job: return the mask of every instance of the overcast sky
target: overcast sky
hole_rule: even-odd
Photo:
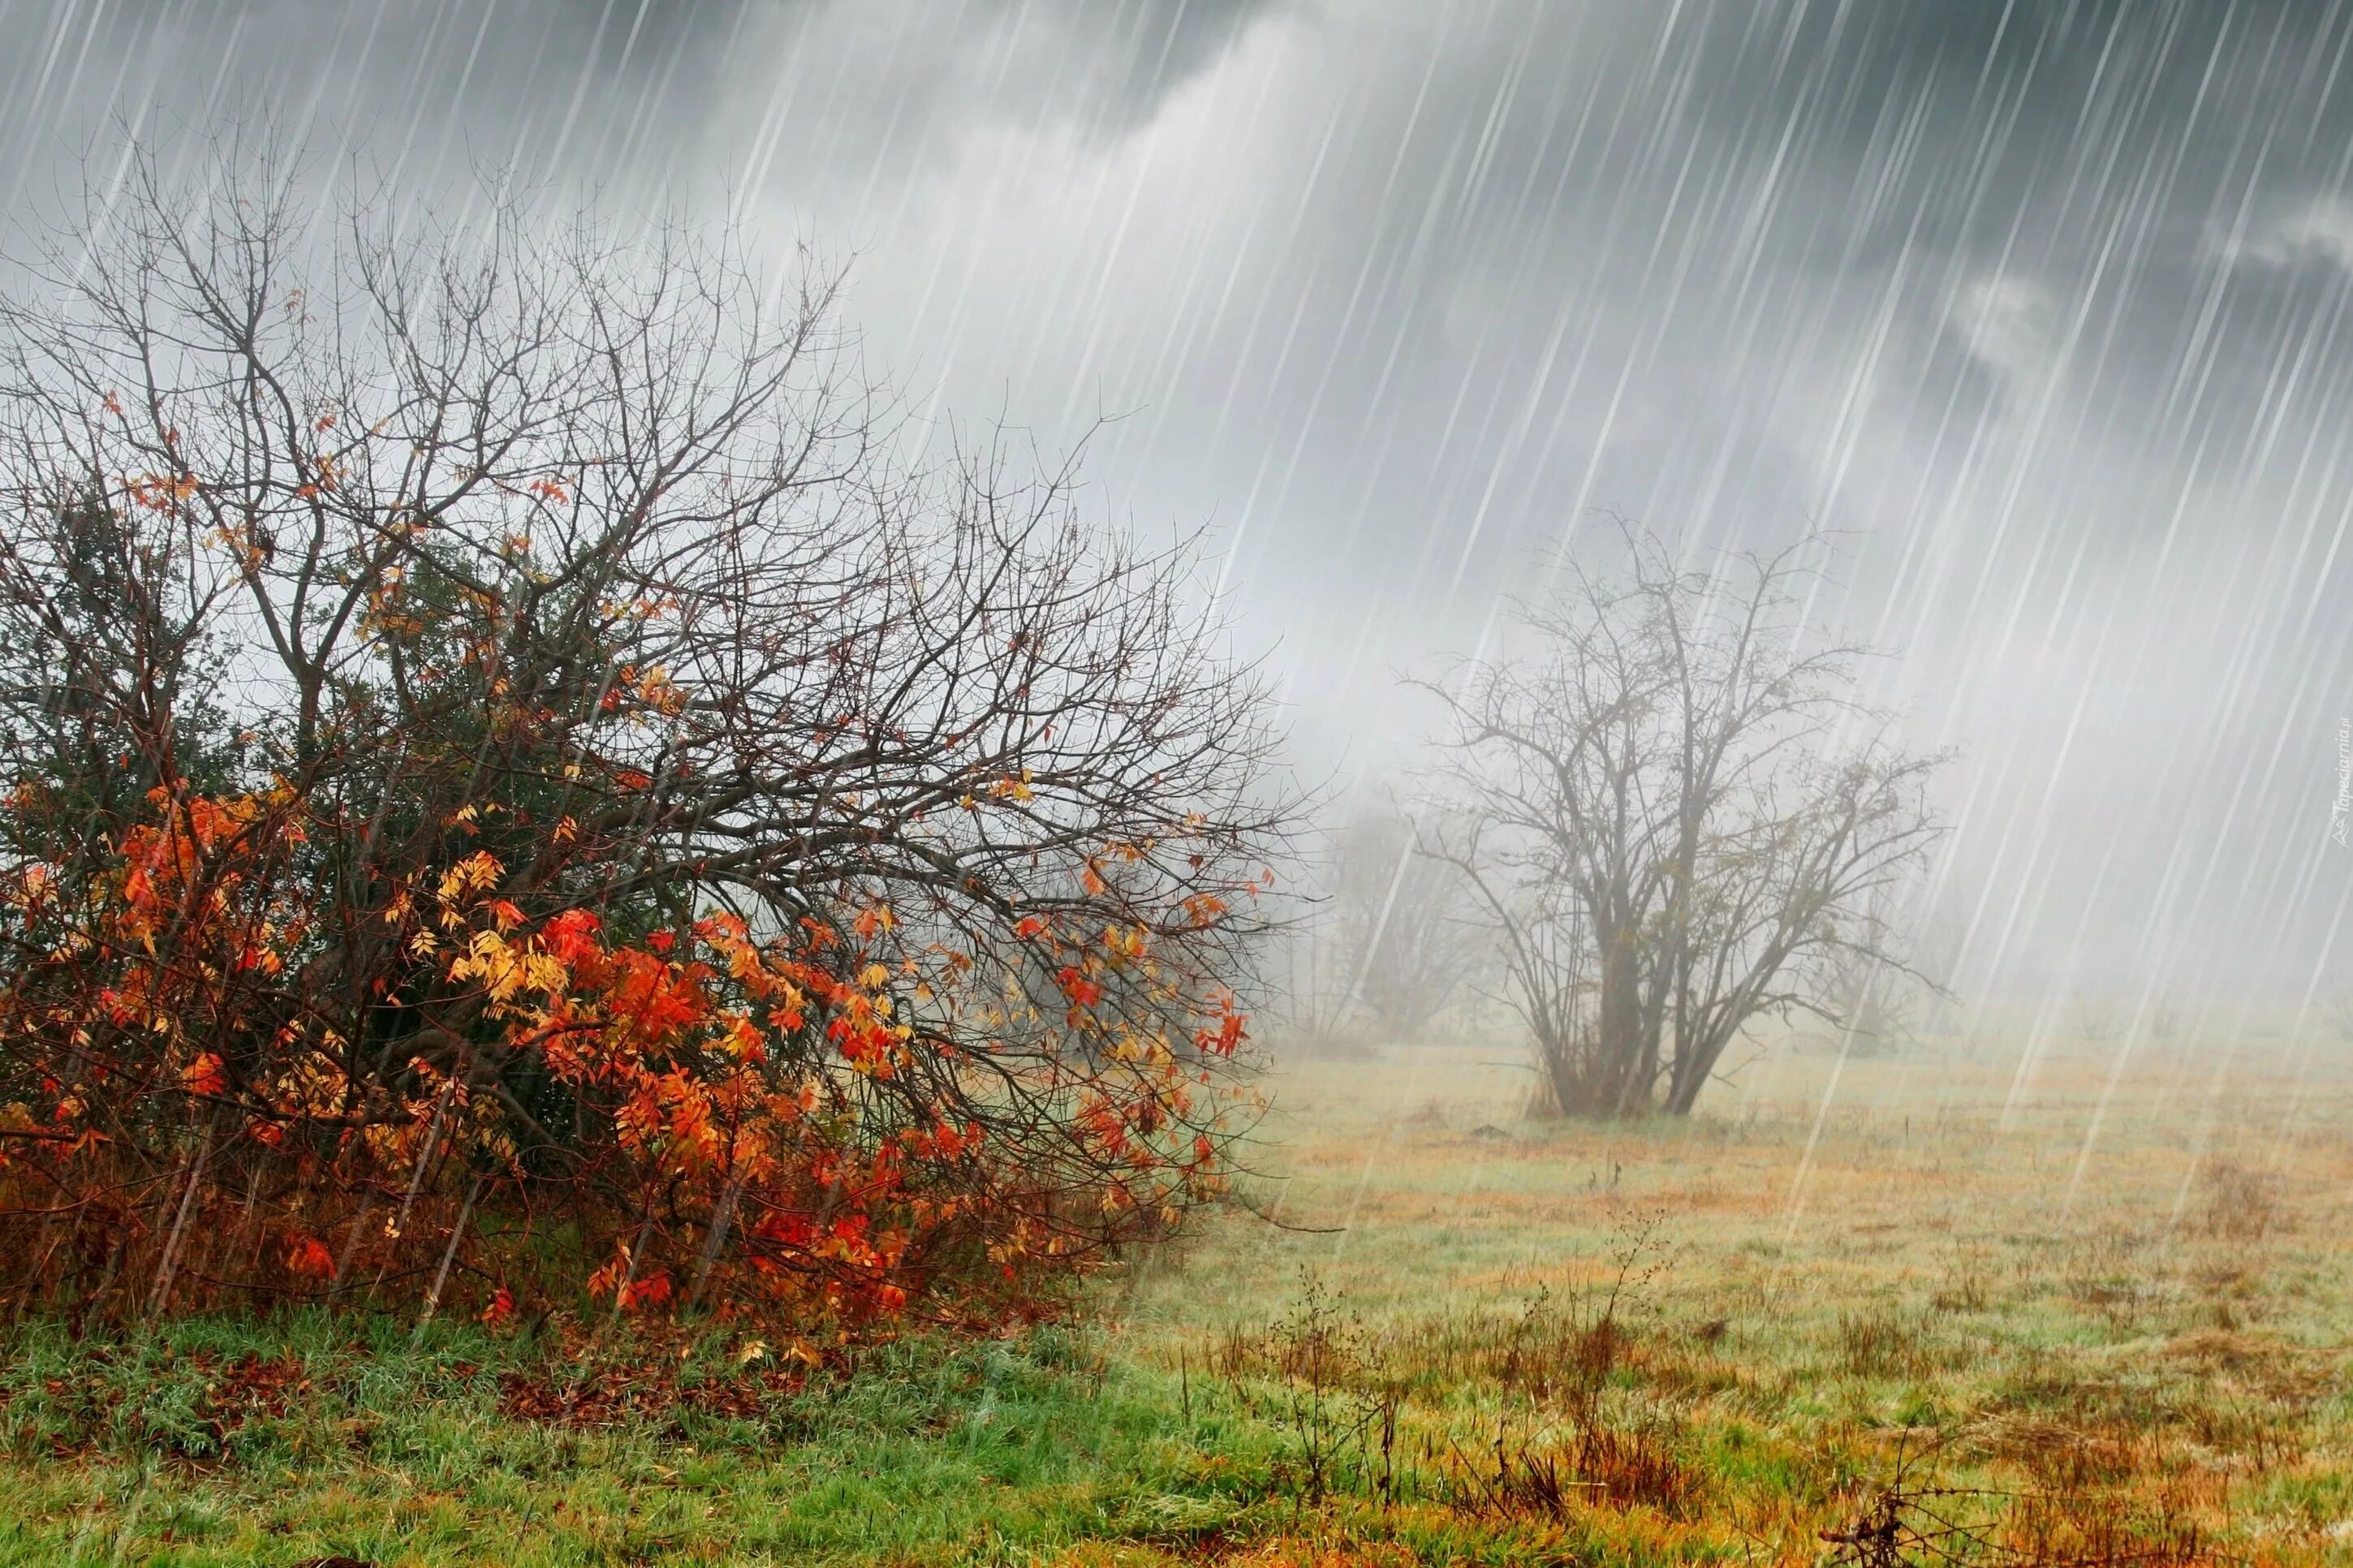
[[[1847,627],[1903,655],[1883,675],[1923,742],[1962,747],[1947,800],[1957,826],[1940,900],[1968,935],[1978,985],[2275,998],[2353,988],[2353,851],[2327,842],[2341,719],[2353,706],[2353,353],[2345,321],[2353,261],[2353,10],[2284,0],[0,0],[0,122],[11,211],[27,211],[118,124],[168,145],[267,107],[319,142],[360,144],[417,202],[460,200],[475,163],[507,163],[628,210],[667,202],[853,263],[849,313],[915,407],[942,421],[1005,418],[1063,447],[1110,414],[1089,463],[1103,515],[1151,529],[1210,524],[1245,647],[1274,649],[1305,766],[1355,774],[1393,767],[1420,718],[1393,678],[1482,644],[1501,594],[1528,590],[1611,509],[1705,547],[1841,529]]]

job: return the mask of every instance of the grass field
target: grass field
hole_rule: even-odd
[[[2353,1083],[2274,1042],[2239,1050],[2062,1048],[2038,1057],[1948,1040],[1876,1062],[1779,1051],[1716,1095],[1689,1125],[1609,1129],[1523,1120],[1526,1075],[1493,1048],[1429,1048],[1286,1068],[1247,1200],[1184,1248],[1102,1283],[1082,1319],[997,1342],[910,1341],[806,1360],[718,1333],[666,1345],[488,1339],[465,1327],[320,1321],[185,1324],[136,1342],[74,1342],[53,1326],[16,1329],[4,1373],[9,1458],[0,1563],[371,1563],[1413,1562],[2181,1563],[2353,1561],[2353,1402],[2344,1382],[2352,1300]]]

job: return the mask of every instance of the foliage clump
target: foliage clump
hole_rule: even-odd
[[[1193,593],[1187,549],[1144,550],[1085,524],[1066,471],[1024,480],[1002,446],[913,462],[833,317],[834,279],[779,289],[728,241],[548,224],[515,205],[460,229],[365,198],[315,229],[302,170],[265,158],[183,189],[138,160],[123,193],[59,226],[35,281],[0,316],[0,1290],[67,1309],[127,1314],[270,1298],[399,1300],[503,1320],[586,1289],[617,1313],[696,1305],[805,1320],[986,1304],[1168,1226],[1218,1190],[1246,1022],[1236,993],[1292,807],[1270,780],[1265,702]]]

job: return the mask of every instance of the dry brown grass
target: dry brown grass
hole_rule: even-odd
[[[2203,1236],[2228,1241],[2253,1244],[2266,1239],[2285,1223],[2284,1183],[2275,1171],[2249,1167],[2227,1157],[2206,1162],[2197,1172],[2200,1198],[2197,1219]]]
[[[1336,1071],[1309,1064],[1277,1082],[1280,1143],[1268,1151],[1286,1231],[1236,1225],[1142,1299],[1158,1343],[1186,1342],[1272,1321],[1303,1266],[1359,1327],[1360,1384],[1394,1391],[1400,1462],[1419,1476],[1391,1493],[1567,1530],[1586,1560],[1865,1561],[1872,1510],[1906,1499],[1968,1516],[1949,1532],[1905,1535],[1897,1559],[2042,1568],[2203,1563],[2320,1563],[2353,1536],[2353,1430],[2344,1404],[2346,1322],[2353,1321],[2353,1231],[2308,1197],[2353,1186],[2353,1077],[2305,1076],[2242,1049],[2237,1077],[2217,1085],[2196,1042],[2141,1051],[2120,1076],[2098,1050],[2025,1061],[1983,1043],[1953,1041],[1916,1057],[1847,1064],[1827,1105],[1828,1062],[1784,1051],[1690,1124],[1617,1127],[1524,1119],[1524,1084],[1495,1050],[1404,1052]],[[1184,1291],[1205,1275],[1219,1281],[1214,1306]]]

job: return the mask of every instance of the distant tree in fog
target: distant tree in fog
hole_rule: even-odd
[[[2353,991],[2339,992],[2329,1003],[2327,1012],[2327,1026],[2336,1038],[2353,1043]]]
[[[1505,998],[1529,1028],[1547,1089],[1561,1111],[1609,1116],[1690,1110],[1732,1041],[1759,1016],[1813,1016],[1844,1028],[1872,996],[1844,981],[1864,973],[1914,977],[1889,911],[1941,831],[1926,793],[1941,758],[1905,752],[1856,687],[1862,649],[1820,634],[1808,610],[1821,578],[1792,548],[1770,555],[1724,555],[1705,571],[1681,566],[1666,541],[1625,525],[1619,566],[1603,574],[1572,566],[1562,591],[1519,612],[1511,653],[1430,685],[1447,710],[1431,784],[1451,813],[1423,847],[1459,868],[1484,913],[1501,958]]]
[[[1947,1005],[1955,1000],[1947,986],[1957,965],[1962,942],[1962,928],[1932,911],[1899,902],[1900,889],[1891,882],[1873,901],[1869,920],[1877,929],[1905,933],[1905,965],[1891,964],[1883,953],[1868,947],[1855,947],[1827,965],[1827,1034],[1842,1055],[1873,1056],[1895,1051],[1913,1042],[1922,1029],[1934,1033],[1951,1020]]]
[[[1909,939],[1908,957],[1926,983],[1918,986],[1922,1026],[1927,1033],[1948,1033],[1957,1026],[1959,999],[1955,993],[1968,947],[1968,921],[1948,907],[1931,906],[1924,912],[1915,912],[1906,928]]]
[[[1426,1032],[1461,993],[1488,943],[1467,885],[1455,866],[1421,851],[1415,821],[1396,806],[1384,803],[1356,809],[1335,829],[1313,874],[1323,905],[1304,926],[1292,987],[1294,1022],[1302,1034],[1320,1041],[1361,1036],[1406,1040]]]
[[[1910,1036],[1914,1023],[1914,979],[1909,973],[1892,968],[1870,953],[1857,952],[1833,967],[1826,993],[1831,1020],[1831,1034],[1842,1054],[1872,1057],[1896,1049]]]
[[[2125,1013],[2112,997],[2095,994],[2077,995],[2070,1006],[2075,1034],[2087,1042],[2105,1045],[2115,1040],[2124,1029]]]

